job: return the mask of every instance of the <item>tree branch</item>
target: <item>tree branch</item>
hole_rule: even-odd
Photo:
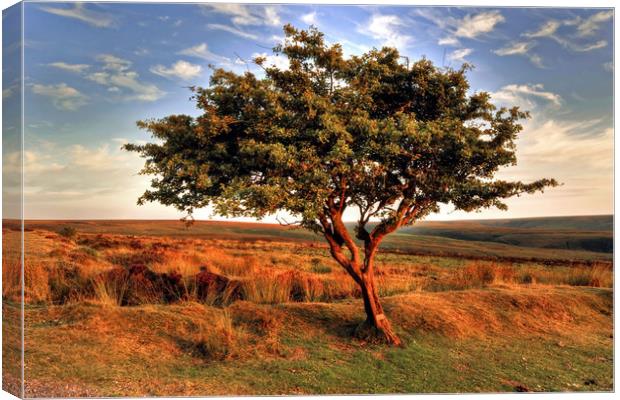
[[[332,224],[330,224],[327,218],[324,214],[319,214],[319,220],[323,228],[323,233],[330,247],[330,251],[332,255],[336,260],[349,274],[358,284],[361,284],[361,272],[358,267],[354,267],[352,262],[345,255],[342,251],[342,244],[338,240]]]

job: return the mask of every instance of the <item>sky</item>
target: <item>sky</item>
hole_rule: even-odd
[[[508,200],[509,212],[491,209],[471,214],[452,211],[449,205],[427,219],[506,218],[564,215],[612,214],[613,208],[613,11],[609,9],[524,8],[472,8],[393,6],[352,6],[200,4],[51,3],[24,3],[24,89],[25,99],[24,150],[25,218],[84,219],[92,218],[173,219],[183,217],[177,210],[156,204],[136,206],[136,199],[147,189],[150,178],[136,174],[144,163],[137,155],[119,149],[126,142],[143,143],[150,140],[148,133],[137,129],[135,121],[175,114],[199,115],[187,86],[207,86],[212,65],[241,73],[248,70],[260,75],[260,69],[250,63],[253,57],[266,54],[268,62],[286,68],[286,60],[271,54],[271,48],[282,40],[282,26],[288,22],[301,29],[313,25],[325,33],[328,43],[341,43],[346,55],[361,54],[375,47],[392,46],[413,61],[425,56],[439,66],[458,67],[466,61],[476,67],[468,75],[472,92],[488,91],[496,105],[518,105],[532,113],[517,141],[518,165],[502,170],[497,177],[528,181],[553,176],[564,185],[538,194]],[[208,208],[195,213],[197,219],[216,218]],[[16,91],[4,84],[3,100],[9,101]]]

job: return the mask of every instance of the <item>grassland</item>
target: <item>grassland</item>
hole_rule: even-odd
[[[28,397],[265,394],[492,392],[531,391],[608,391],[613,389],[613,273],[609,253],[568,249],[548,249],[407,233],[397,235],[378,257],[378,281],[386,312],[406,345],[402,348],[391,348],[354,339],[350,333],[363,319],[362,303],[356,288],[331,259],[323,242],[303,231],[259,224],[201,223],[187,230],[179,222],[113,221],[36,221],[26,224],[25,390]],[[3,330],[19,320],[18,266],[12,254],[3,254]],[[19,359],[19,343],[4,342],[5,382],[19,372],[6,366]],[[14,240],[19,234],[6,224],[3,240]],[[424,244],[425,253],[412,248]],[[501,229],[543,229],[538,227]]]

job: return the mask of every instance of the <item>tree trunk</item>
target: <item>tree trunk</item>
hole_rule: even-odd
[[[362,276],[362,282],[360,286],[366,314],[366,320],[356,331],[356,336],[366,339],[373,340],[380,340],[396,346],[401,345],[401,341],[394,332],[389,321],[383,311],[376,288],[373,274]]]

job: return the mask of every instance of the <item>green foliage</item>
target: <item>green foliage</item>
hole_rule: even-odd
[[[393,48],[374,49],[365,54],[344,59],[340,44],[328,46],[318,29],[298,30],[287,24],[284,29],[287,41],[273,51],[287,57],[291,67],[286,70],[266,65],[263,57],[254,60],[266,71],[263,79],[249,72],[242,75],[220,69],[214,71],[208,88],[193,87],[193,98],[204,114],[196,118],[185,115],[173,115],[157,120],[140,121],[138,125],[152,134],[158,143],[125,145],[126,150],[138,152],[147,161],[142,173],[156,176],[138,202],[157,201],[191,214],[196,209],[211,205],[221,215],[262,217],[282,209],[298,216],[303,226],[320,231],[331,226],[320,221],[324,217],[333,222],[346,208],[357,208],[361,214],[359,230],[373,217],[382,219],[377,233],[410,224],[437,210],[440,203],[451,203],[456,209],[471,211],[486,207],[506,208],[503,199],[524,193],[531,193],[558,184],[551,178],[528,183],[492,179],[498,168],[516,164],[514,139],[522,128],[518,121],[529,115],[516,107],[495,109],[487,92],[468,94],[467,65],[457,70],[437,67],[424,58],[409,67],[402,64],[399,52]]]

